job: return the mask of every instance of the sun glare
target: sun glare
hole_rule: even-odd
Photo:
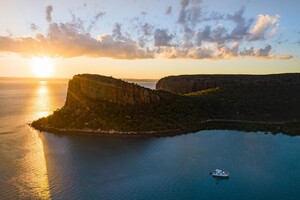
[[[33,57],[31,63],[31,69],[34,76],[39,77],[50,77],[54,70],[54,60],[48,57]]]

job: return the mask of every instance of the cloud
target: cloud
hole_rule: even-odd
[[[71,28],[75,31],[76,30],[77,32],[84,33],[88,32],[86,28],[85,27],[85,23],[81,18],[77,17],[76,16],[71,10],[70,12],[72,19],[72,20],[66,23],[65,24],[69,27],[73,27]],[[65,23],[60,23],[63,24]]]
[[[48,23],[51,23],[52,22],[52,18],[51,14],[53,10],[53,7],[50,5],[49,4],[46,8],[46,19]]]
[[[154,26],[153,26],[148,23],[143,23],[138,26],[138,31],[139,31],[143,32],[140,34],[142,34],[138,39],[139,41],[138,42],[141,47],[145,47],[147,42],[148,44],[151,40],[150,37],[154,35],[153,34]]]
[[[181,24],[185,24],[186,23],[187,13],[186,9],[188,5],[190,2],[190,0],[181,0],[181,7],[179,15],[177,22]]]
[[[279,55],[275,56],[270,54],[272,48],[269,44],[264,48],[259,49],[251,48],[240,51],[239,48],[242,43],[247,43],[250,41],[262,41],[270,38],[276,35],[277,30],[279,27],[278,21],[280,16],[258,15],[258,21],[253,25],[254,19],[244,17],[245,7],[242,7],[234,13],[225,15],[220,13],[212,12],[208,14],[202,11],[202,1],[195,2],[191,1],[181,1],[181,9],[179,13],[178,23],[182,25],[182,30],[184,34],[184,42],[180,45],[194,49],[201,46],[209,44],[215,44],[213,48],[214,52],[212,58],[217,59],[230,58],[242,56],[247,56],[263,58],[289,59],[293,56],[285,55]],[[218,23],[214,26],[210,24],[196,30],[198,23],[206,21],[215,21]],[[226,27],[222,22],[227,22],[225,24],[229,22],[234,24],[233,28]]]
[[[275,59],[276,58],[283,59],[284,60],[288,60],[293,58],[293,56],[288,54],[285,54],[281,55],[273,55]]]
[[[239,55],[239,44],[240,46],[239,42],[234,42],[231,47],[229,47],[223,44],[218,45],[216,50],[216,54],[215,57],[219,59],[224,59],[238,57]]]
[[[228,40],[230,39],[230,37],[227,32],[228,32],[226,28],[222,25],[218,24],[213,30],[210,25],[205,26],[205,28],[197,33],[196,43],[197,43],[200,47],[203,42],[208,42],[212,43],[223,44]]]
[[[0,51],[12,52],[27,56],[40,56],[44,55],[52,57],[76,57],[80,56],[95,57],[108,57],[120,59],[131,59],[152,58],[154,53],[147,50],[141,49],[135,41],[126,37],[115,37],[111,35],[102,35],[98,37],[98,39],[93,38],[89,33],[79,33],[76,28],[76,27],[69,24],[59,23],[61,24],[54,23],[50,23],[48,33],[46,36],[42,34],[37,34],[36,37],[22,37],[18,38],[4,37],[0,37]]]
[[[241,56],[250,56],[265,57],[269,56],[269,54],[272,49],[271,45],[267,45],[265,48],[255,49],[254,47],[248,48],[250,49],[245,49],[242,51],[240,53]]]
[[[117,23],[116,23],[114,28],[112,32],[113,32],[112,35],[113,37],[117,39],[121,39],[122,37],[121,28],[121,24]]]
[[[112,32],[98,35],[90,33],[93,28],[97,26],[98,21],[106,14],[101,11],[92,16],[90,20],[83,20],[70,11],[71,17],[71,21],[63,23],[58,23],[52,22],[52,15],[53,7],[49,5],[46,9],[46,18],[48,22],[48,31],[45,33],[38,33],[33,37],[13,37],[13,35],[5,36],[0,36],[0,52],[11,52],[26,56],[74,57],[84,56],[89,57],[108,57],[118,59],[141,59],[161,57],[165,58],[202,59],[229,59],[234,58],[247,57],[271,59],[290,59],[294,56],[286,54],[278,55],[272,47],[269,39],[266,46],[262,48],[257,48],[256,43],[250,43],[253,41],[260,41],[262,44],[267,39],[275,36],[279,27],[278,21],[280,16],[258,15],[255,24],[253,18],[246,18],[244,15],[246,7],[242,7],[232,14],[226,14],[215,12],[205,12],[205,7],[201,0],[181,0],[178,18],[174,25],[167,28],[158,25],[154,25],[146,21],[146,17],[135,17],[129,20],[130,23],[115,23],[112,28]],[[34,22],[30,25],[31,31],[38,31],[39,27]],[[171,5],[166,9],[166,14],[174,12]],[[132,31],[132,34],[128,34],[128,30]],[[251,44],[250,48],[246,48]]]
[[[188,13],[189,20],[194,27],[199,21],[200,19],[201,14],[202,16],[202,11],[200,6],[198,5],[202,2],[200,1],[198,2],[191,7]]]
[[[192,47],[193,45],[193,40],[196,33],[195,29],[197,25],[200,21],[200,18],[203,17],[202,14],[202,7],[201,9],[202,4],[202,0],[181,0],[181,4],[180,11],[178,17],[177,23],[181,25],[184,35],[183,34],[184,39],[183,46],[188,47]]]
[[[39,46],[37,41],[33,38],[29,37],[24,37],[16,39],[14,39],[8,36],[6,37],[0,36],[0,51],[9,52],[19,53],[20,54],[25,55],[29,53],[29,51],[37,51]]]
[[[213,20],[217,19],[220,20],[220,19],[232,22],[235,24],[234,28],[231,30],[227,29],[224,25],[220,24],[219,24],[213,28],[209,25],[205,25],[204,29],[200,30],[197,33],[196,42],[199,46],[200,45],[204,42],[209,42],[213,43],[222,44],[229,42],[240,42],[244,40],[248,37],[250,27],[253,21],[253,18],[247,19],[243,16],[244,14],[245,9],[246,8],[242,7],[240,9],[233,14],[228,14],[227,16],[214,14],[213,13],[214,17],[210,18],[206,18],[206,20]]]
[[[122,40],[117,40],[112,37],[114,36],[108,35],[101,35],[103,36],[99,36],[98,41],[97,49],[96,53],[94,57],[109,57],[121,59],[137,59],[154,58],[154,52],[147,49],[146,50],[142,50],[137,43],[133,40],[132,39],[123,37]]]
[[[172,34],[168,34],[168,30],[166,29],[156,29],[154,35],[154,46],[171,46],[171,44],[170,43],[174,36]]]
[[[250,27],[253,22],[253,18],[248,19],[248,20],[243,16],[245,11],[245,7],[241,7],[239,10],[232,15],[227,15],[227,19],[233,21],[236,25],[230,34],[230,37],[228,37],[232,40],[242,40],[243,38],[248,36]]]
[[[95,17],[95,20],[97,20],[106,14],[104,13],[106,12],[99,12],[95,15],[94,19]]]
[[[186,59],[212,59],[213,57],[213,53],[212,49],[203,47],[204,48],[188,48],[170,47],[159,47],[156,52],[156,55],[160,57],[171,59],[185,58]]]
[[[35,31],[39,29],[39,28],[35,23],[31,23],[30,25],[30,29],[33,31]]]
[[[146,16],[148,13],[146,11],[142,11],[141,14],[142,16]]]
[[[213,40],[211,38],[211,26],[208,25],[207,24],[203,30],[198,32],[197,35],[196,42],[198,46],[200,46],[203,44],[201,43],[205,41],[209,41]]]
[[[67,24],[58,24],[54,23],[50,25],[48,35],[42,43],[43,46],[47,46],[47,52],[53,56],[72,57],[80,56],[97,57],[109,57],[123,59],[127,59],[148,58],[152,56],[149,53],[139,48],[138,44],[134,41],[129,38],[123,37],[121,31],[121,24],[116,24],[112,35],[102,35],[95,39],[88,33],[79,33],[75,27]]]
[[[257,22],[253,28],[250,32],[249,39],[249,41],[263,40],[267,38],[266,37],[267,32],[271,30],[271,35],[274,35],[278,27],[278,21],[280,17],[279,15],[274,16],[264,15],[258,15],[258,19]]]
[[[263,56],[264,57],[269,56],[270,51],[272,50],[272,46],[270,45],[265,46],[267,47],[258,50],[257,53],[258,56]]]
[[[153,34],[153,31],[154,27],[148,23],[145,23],[141,25],[141,27],[142,31],[145,36],[149,36]]]
[[[269,33],[269,36],[268,37],[270,38],[276,35],[277,31],[279,27],[279,24],[276,24],[271,30]]]
[[[166,9],[165,13],[166,15],[170,15],[172,12],[172,6],[170,6]]]
[[[181,6],[178,18],[177,23],[184,25],[184,26],[188,26],[190,22],[193,26],[196,25],[199,21],[199,19],[202,13],[201,12],[201,8],[202,0],[181,0]]]
[[[274,58],[275,59],[290,59],[294,57],[291,55],[286,54],[280,55],[271,54],[272,48],[272,46],[271,45],[267,45],[263,48],[255,49],[254,47],[248,48],[250,49],[245,49],[239,53],[240,55],[241,56],[256,57],[270,59]]]
[[[256,49],[252,47],[248,49],[243,49],[241,52],[239,49],[240,44],[237,42],[233,42],[230,48],[226,44],[213,45],[201,47],[197,47],[187,48],[182,47],[166,46],[157,48],[155,55],[158,57],[161,57],[169,59],[207,59],[212,60],[227,59],[243,57],[249,57],[265,59],[290,59],[294,56],[286,54],[282,55],[271,54],[272,47],[271,45],[267,45],[263,48]]]
[[[239,42],[233,42],[230,48],[224,44],[204,46],[202,47],[195,47],[189,48],[177,47],[171,46],[173,47],[159,47],[156,52],[156,56],[162,57],[170,59],[209,59],[211,60],[226,59],[242,57],[256,57],[269,59],[271,58],[288,59],[292,58],[287,55],[275,56],[277,55],[270,55],[271,47],[272,46],[268,45],[264,48],[258,49],[253,48],[247,49],[242,50],[244,51],[239,51]]]
[[[6,31],[8,35],[8,36],[12,37],[13,36],[12,32],[8,29],[6,29]]]
[[[105,15],[105,12],[99,11],[101,12],[98,12],[90,22],[90,24],[87,29],[88,32],[90,32],[93,27],[94,29],[94,27],[96,24],[100,19],[101,18]]]

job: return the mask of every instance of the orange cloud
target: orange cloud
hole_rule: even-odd
[[[201,12],[202,6],[202,0],[181,0],[181,5],[177,22],[182,29],[182,32],[155,26],[144,22],[139,24],[141,35],[123,35],[122,30],[122,24],[116,23],[111,34],[105,34],[97,36],[97,38],[91,36],[90,31],[105,14],[105,12],[99,12],[92,19],[86,28],[81,19],[72,14],[72,21],[65,23],[53,23],[52,18],[53,6],[46,6],[46,19],[49,24],[47,35],[39,33],[34,37],[24,37],[0,36],[0,52],[11,52],[26,56],[34,56],[65,57],[63,58],[84,56],[89,57],[108,57],[116,59],[146,59],[160,57],[168,59],[180,58],[191,59],[227,59],[241,57],[247,57],[271,59],[290,59],[294,57],[288,54],[278,55],[272,53],[272,45],[267,45],[263,48],[255,48],[253,47],[240,49],[251,41],[263,41],[274,35],[279,27],[278,21],[281,16],[258,15],[258,21],[252,26],[253,18],[248,19],[244,17],[245,8],[243,7],[233,14],[224,14],[212,13],[207,17]],[[234,25],[230,28],[226,27],[226,24],[219,23],[215,26],[207,25],[204,27],[199,27],[201,21],[218,21],[222,20],[233,22]],[[37,31],[38,26],[32,22],[30,30]],[[172,7],[168,7],[168,13],[170,13]]]
[[[17,53],[26,56],[39,56],[41,55],[55,57],[76,57],[80,56],[95,57],[109,57],[119,59],[130,59],[153,58],[153,53],[147,50],[141,49],[137,43],[129,38],[124,37],[116,38],[110,35],[103,35],[96,39],[91,37],[89,33],[78,33],[75,28],[70,25],[61,23],[62,24],[52,23],[49,27],[49,31],[47,37],[42,34],[37,34],[36,37],[21,37],[17,38],[5,37],[0,37],[0,51]]]
[[[270,35],[275,35],[276,31],[278,28],[278,21],[280,17],[279,15],[274,16],[264,15],[258,15],[258,19],[257,22],[253,28],[250,32],[249,40],[251,41],[265,39],[266,34],[269,30],[270,31]]]

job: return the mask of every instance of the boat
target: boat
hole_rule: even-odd
[[[211,174],[213,177],[226,178],[230,177],[229,176],[229,173],[225,171],[218,169],[214,170]]]

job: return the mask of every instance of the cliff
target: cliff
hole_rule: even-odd
[[[54,111],[52,115],[36,120],[30,124],[38,130],[60,133],[84,133],[119,136],[166,136],[192,132],[205,129],[234,129],[254,131],[268,131],[286,133],[293,135],[300,135],[300,94],[299,75],[253,76],[241,76],[234,75],[230,76],[216,75],[167,77],[159,81],[158,88],[170,88],[172,92],[189,93],[188,95],[177,94],[162,90],[151,90],[132,83],[128,83],[119,79],[97,75],[84,74],[74,76],[69,82],[66,102],[62,108]],[[215,88],[199,92],[190,93],[199,89]],[[188,85],[191,81],[194,84]]]
[[[81,132],[90,131],[98,132],[102,134],[107,134],[142,133],[153,134],[153,131],[161,133],[178,132],[178,127],[170,125],[176,115],[169,117],[169,111],[175,109],[176,105],[182,98],[167,92],[148,89],[133,83],[129,83],[119,79],[99,75],[85,74],[76,75],[69,81],[66,101],[63,107],[53,112],[53,114],[45,118],[38,119],[32,123],[32,126],[40,130],[50,130],[53,132],[71,132],[75,130],[80,130]],[[181,117],[186,113],[181,109],[175,112],[181,112]]]
[[[96,101],[99,100],[106,101],[114,103],[121,105],[134,104],[144,104],[157,103],[160,101],[160,97],[157,92],[137,85],[133,83],[128,83],[124,81],[110,77],[101,76],[99,75],[84,74],[80,75],[75,75],[69,82],[66,105],[71,101],[76,101],[79,99],[88,98]]]
[[[171,76],[160,79],[156,85],[156,89],[168,91],[181,94],[185,94],[218,87],[233,86],[237,86],[270,87],[293,86],[300,86],[300,74],[275,74],[271,75],[189,75]]]

